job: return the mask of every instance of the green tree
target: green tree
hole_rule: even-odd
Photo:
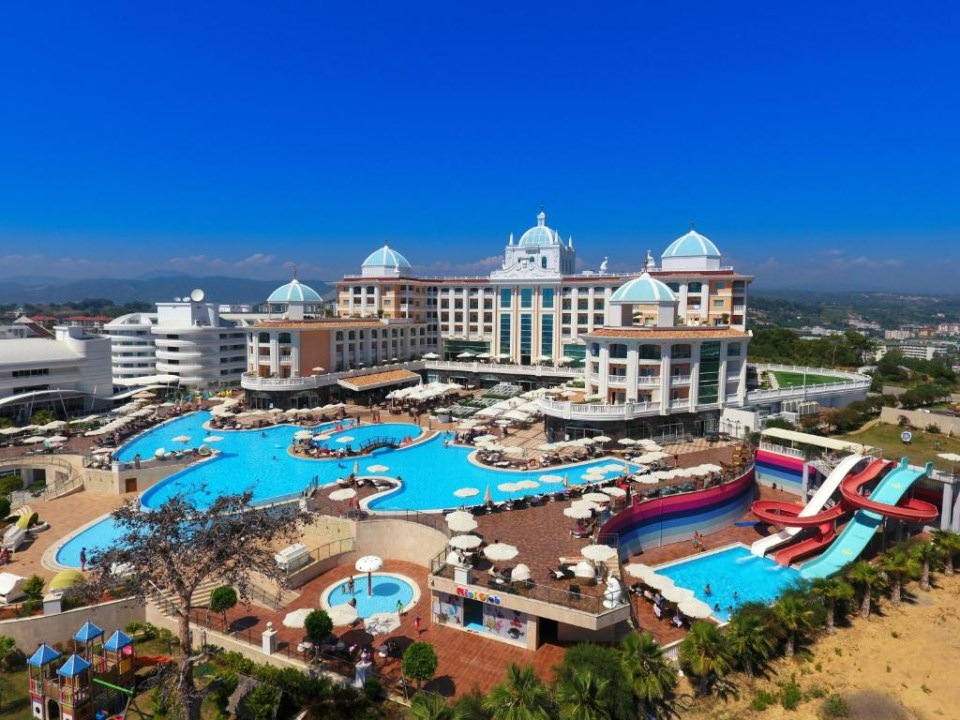
[[[40,600],[43,598],[43,594],[45,582],[43,578],[37,575],[33,575],[24,582],[22,589],[29,600]]]
[[[588,669],[577,669],[556,687],[556,700],[559,711],[559,715],[562,720],[613,720],[614,716],[607,702],[607,690],[608,681],[597,677]]]
[[[930,580],[931,574],[931,567],[941,561],[943,554],[940,547],[932,542],[918,541],[910,546],[910,552],[914,559],[920,563],[920,589],[924,591],[929,591],[931,586]]]
[[[764,667],[775,653],[780,634],[771,610],[760,603],[744,603],[735,610],[726,631],[726,640],[734,662],[740,668],[752,679],[759,670]]]
[[[245,709],[254,720],[272,720],[275,716],[280,702],[281,694],[277,688],[264,684],[260,684],[249,692],[243,699],[242,703]]]
[[[816,615],[805,595],[796,592],[783,594],[773,606],[774,615],[783,631],[785,644],[784,651],[786,657],[792,657],[798,640],[803,638],[813,627]]]
[[[552,706],[550,692],[543,684],[530,665],[520,666],[512,662],[507,670],[507,678],[492,689],[485,699],[484,707],[490,714],[492,720],[550,720],[552,716]]]
[[[933,534],[933,542],[942,551],[945,564],[945,575],[954,575],[954,558],[960,551],[960,534],[950,530],[936,530]]]
[[[671,716],[674,691],[678,681],[676,667],[664,656],[662,647],[649,632],[628,634],[620,644],[621,657],[626,677],[632,688],[637,707],[641,714],[654,717]]]
[[[0,522],[10,516],[11,504],[9,497],[5,496],[0,496]]]
[[[47,409],[42,409],[37,411],[30,417],[30,423],[34,425],[45,425],[56,420],[55,415]]]
[[[225,627],[227,626],[227,612],[236,606],[238,602],[238,597],[235,589],[227,584],[214,589],[210,596],[209,611],[214,613],[218,613],[222,615],[223,622]]]
[[[689,632],[679,646],[679,654],[681,665],[687,672],[697,678],[698,695],[707,696],[711,689],[732,670],[733,661],[725,636],[713,622],[699,621],[693,623]]]
[[[0,635],[0,670],[3,673],[8,673],[16,671],[22,668],[25,664],[25,656],[23,652],[17,648],[16,644],[13,638]]]
[[[850,565],[846,572],[846,579],[861,590],[861,600],[860,615],[862,619],[868,620],[870,616],[873,589],[881,582],[880,571],[868,561],[861,560]]]
[[[570,681],[576,672],[588,670],[602,687],[605,702],[614,718],[635,718],[635,709],[634,694],[625,671],[621,653],[614,647],[592,643],[580,643],[567,649],[564,654],[563,662],[557,669],[556,678],[558,685]]]
[[[452,708],[452,716],[451,720],[489,720],[489,716],[483,706],[484,695],[475,685],[469,692],[465,693],[456,699]]]
[[[836,630],[835,626],[837,605],[853,598],[854,594],[854,588],[840,576],[835,575],[828,577],[815,579],[811,586],[811,593],[823,602],[826,610],[826,629],[828,634],[834,634]]]
[[[331,619],[325,610],[319,609],[315,609],[308,614],[304,620],[304,627],[306,634],[308,640],[316,646],[318,646],[329,638],[333,628],[333,624]]]
[[[903,587],[905,580],[920,576],[921,564],[903,545],[897,545],[892,548],[882,555],[879,560],[879,567],[890,579],[891,602],[896,607],[900,607]]]
[[[412,697],[408,715],[416,720],[453,720],[453,713],[445,698],[439,694],[418,692]]]
[[[404,676],[416,679],[418,689],[426,682],[433,678],[437,670],[438,660],[435,650],[430,643],[419,641],[408,646],[402,657],[402,671]]]

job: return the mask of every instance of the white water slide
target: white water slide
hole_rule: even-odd
[[[842,481],[865,456],[853,454],[842,459],[821,485],[805,507],[799,512],[798,517],[808,517],[820,513],[833,494],[838,490]],[[755,541],[751,546],[752,554],[761,557],[775,548],[787,542],[796,536],[803,528],[795,527],[786,527],[778,532]]]

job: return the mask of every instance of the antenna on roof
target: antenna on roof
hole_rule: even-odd
[[[298,275],[298,267],[296,266],[294,266],[293,271],[293,279],[296,280]]]

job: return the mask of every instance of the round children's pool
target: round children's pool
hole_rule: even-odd
[[[389,573],[373,573],[371,577],[372,583],[372,595],[369,591],[367,574],[357,573],[351,577],[338,582],[325,589],[321,595],[321,606],[327,609],[340,605],[346,604],[355,599],[358,618],[367,618],[374,614],[398,611],[398,602],[405,612],[419,599],[419,590],[413,581],[400,575]],[[352,593],[349,580],[353,580]]]

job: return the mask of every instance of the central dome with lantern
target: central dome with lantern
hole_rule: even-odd
[[[537,225],[527,230],[519,239],[518,245],[522,247],[527,246],[533,246],[559,244],[561,243],[558,232],[546,226],[546,217],[545,213],[542,209],[537,216]]]

